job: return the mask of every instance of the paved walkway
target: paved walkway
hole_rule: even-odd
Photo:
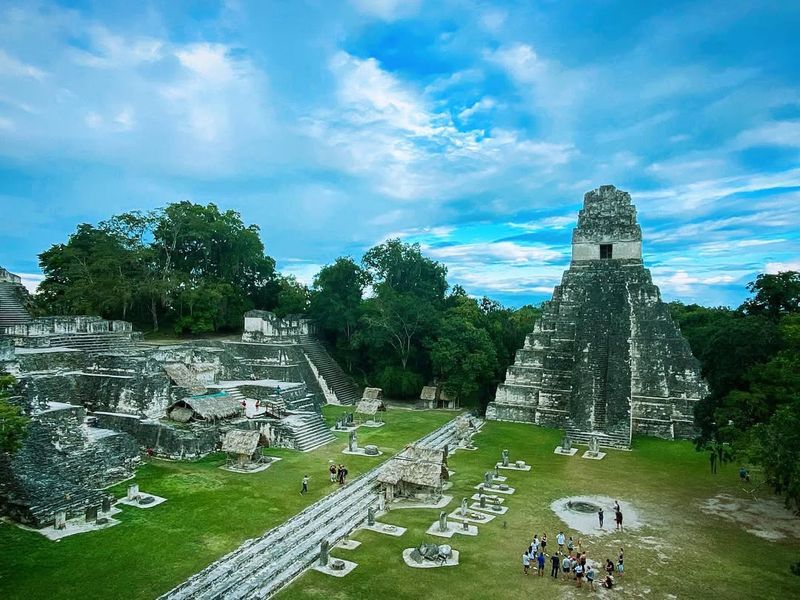
[[[259,599],[269,597],[305,570],[318,558],[320,541],[329,540],[331,547],[366,520],[368,507],[377,505],[377,475],[391,461],[386,461],[340,489],[319,500],[279,526],[268,531],[259,538],[247,541],[237,549],[213,563],[177,587],[160,597],[161,600]],[[414,443],[433,448],[442,448],[448,443],[452,448],[457,440],[456,418]]]

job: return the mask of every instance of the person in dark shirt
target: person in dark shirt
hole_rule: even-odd
[[[560,560],[558,554],[553,554],[551,557],[551,575],[553,578],[557,578],[559,569]]]
[[[603,528],[603,524],[604,516],[603,508],[601,507],[598,512],[599,526],[601,528]]]

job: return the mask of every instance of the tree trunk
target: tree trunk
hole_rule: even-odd
[[[156,301],[155,297],[151,297],[151,303],[150,307],[153,323],[153,330],[154,332],[159,330]]]

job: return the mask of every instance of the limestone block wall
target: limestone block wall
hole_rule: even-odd
[[[90,428],[83,425],[85,410],[80,406],[52,405],[49,409],[35,413],[29,425],[27,438],[23,446],[12,458],[7,457],[0,458],[0,505],[4,511],[19,520],[38,526],[52,524],[55,512],[65,509],[70,517],[82,514],[86,506],[99,506],[104,494],[100,489],[131,476],[139,459],[137,445],[132,437],[124,433]]]

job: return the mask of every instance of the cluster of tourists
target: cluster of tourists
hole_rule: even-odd
[[[340,486],[346,484],[346,478],[348,474],[348,470],[346,468],[343,464],[336,465],[332,463],[329,467],[329,474],[330,482],[334,483],[338,482]]]
[[[562,530],[555,536],[557,548],[553,548],[550,554],[547,550],[548,540],[546,532],[541,535],[535,534],[531,543],[522,555],[523,574],[528,575],[533,570],[535,575],[543,577],[546,563],[550,563],[550,576],[555,579],[574,581],[577,587],[582,587],[585,581],[591,590],[595,591],[595,583],[609,590],[615,586],[615,576],[622,579],[624,571],[624,551],[620,546],[616,564],[611,558],[606,558],[604,564],[589,560],[579,537],[576,541],[572,536],[567,537]]]

